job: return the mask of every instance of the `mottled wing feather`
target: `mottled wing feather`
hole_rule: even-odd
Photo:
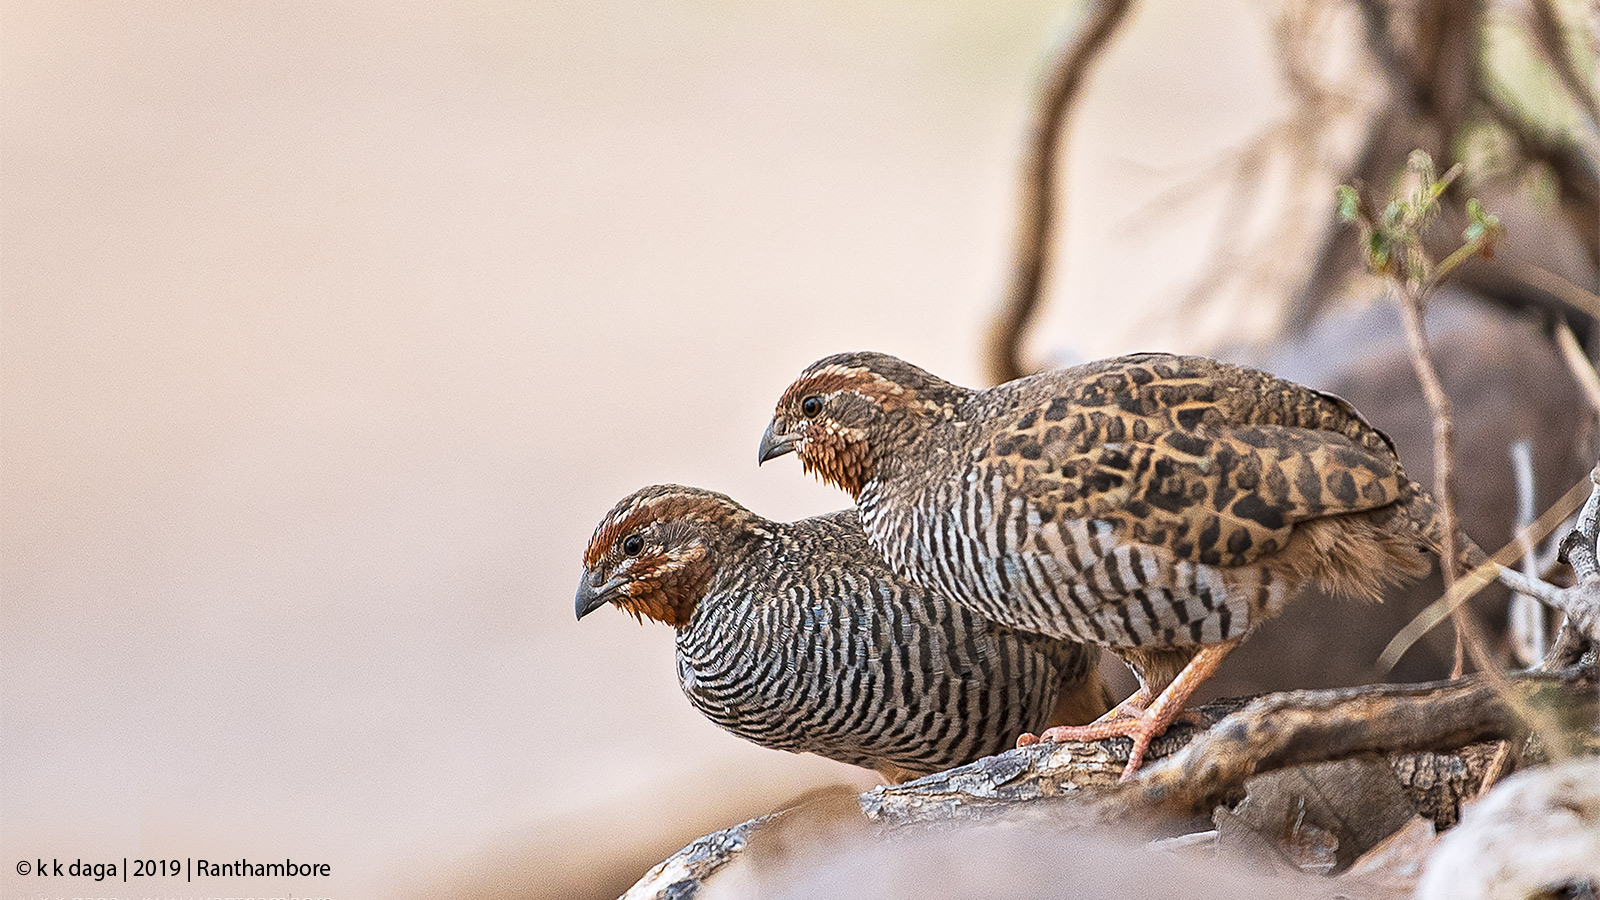
[[[1151,356],[1124,358],[1102,370],[1082,374],[1058,396],[1019,412],[1010,427],[1000,431],[975,461],[984,483],[998,473],[1040,519],[1090,519],[1109,522],[1123,539],[1166,548],[1177,557],[1211,565],[1240,566],[1283,547],[1296,523],[1315,518],[1379,508],[1402,498],[1410,485],[1385,436],[1369,425],[1344,401],[1258,372],[1226,367],[1198,358]]]

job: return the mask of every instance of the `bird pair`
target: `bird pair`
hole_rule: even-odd
[[[1404,474],[1392,443],[1344,400],[1267,374],[1201,357],[1141,353],[1030,376],[982,391],[960,387],[892,356],[848,352],[814,362],[785,390],[760,445],[761,463],[793,451],[807,471],[851,494],[857,509],[785,524],[762,519],[720,494],[673,486],[648,487],[621,501],[602,521],[589,544],[576,604],[579,617],[605,603],[676,627],[679,678],[692,703],[716,723],[763,746],[808,751],[877,769],[892,778],[933,771],[1003,749],[1047,720],[1059,694],[1082,710],[1100,703],[1105,689],[1094,671],[1100,647],[1117,654],[1139,677],[1140,690],[1090,724],[1050,728],[1044,740],[1133,738],[1127,778],[1196,688],[1251,629],[1278,613],[1305,584],[1350,597],[1379,600],[1388,586],[1426,573],[1443,540],[1440,516],[1430,497]]]

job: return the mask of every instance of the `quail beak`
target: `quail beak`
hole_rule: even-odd
[[[793,451],[798,440],[798,435],[777,432],[778,420],[774,419],[769,425],[761,440],[758,457],[758,465],[765,462]]]
[[[616,590],[621,586],[623,580],[615,578],[603,584],[597,585],[593,576],[586,573],[580,581],[575,600],[576,617],[580,620],[588,614],[615,599]]]

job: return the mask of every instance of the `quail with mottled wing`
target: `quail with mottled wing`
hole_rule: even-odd
[[[914,587],[892,573],[870,545],[853,509],[787,523],[766,520],[718,492],[672,485],[646,487],[623,499],[601,520],[587,548],[575,607],[579,618],[606,604],[675,627],[679,683],[692,704],[714,723],[761,746],[818,755],[877,770],[891,781],[938,771],[1010,748],[1017,731],[1042,727],[1056,713],[1060,720],[1088,722],[1109,708],[1110,698],[1097,670],[1098,648],[1015,631]]]
[[[1124,734],[1135,740],[1125,777],[1137,769],[1151,740],[1165,730],[1193,691],[1254,626],[1278,613],[1302,585],[1315,582],[1335,594],[1379,601],[1386,586],[1426,574],[1443,535],[1435,504],[1403,471],[1390,441],[1339,398],[1258,371],[1201,357],[1142,353],[1034,375],[982,391],[958,387],[892,355],[848,352],[814,362],[784,393],[760,446],[761,462],[794,450],[807,470],[853,495],[869,538],[894,571],[928,591],[1014,628],[1108,647],[1132,667],[1142,684],[1138,692],[1091,726],[1047,730],[1046,740],[1089,740]]]

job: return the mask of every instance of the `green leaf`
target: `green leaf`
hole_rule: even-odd
[[[1388,229],[1392,229],[1399,223],[1402,218],[1404,208],[1398,200],[1391,200],[1386,206],[1381,216],[1381,223],[1384,228]]]
[[[1345,222],[1354,222],[1360,220],[1360,196],[1354,187],[1347,185],[1340,185],[1337,189],[1338,217]]]

